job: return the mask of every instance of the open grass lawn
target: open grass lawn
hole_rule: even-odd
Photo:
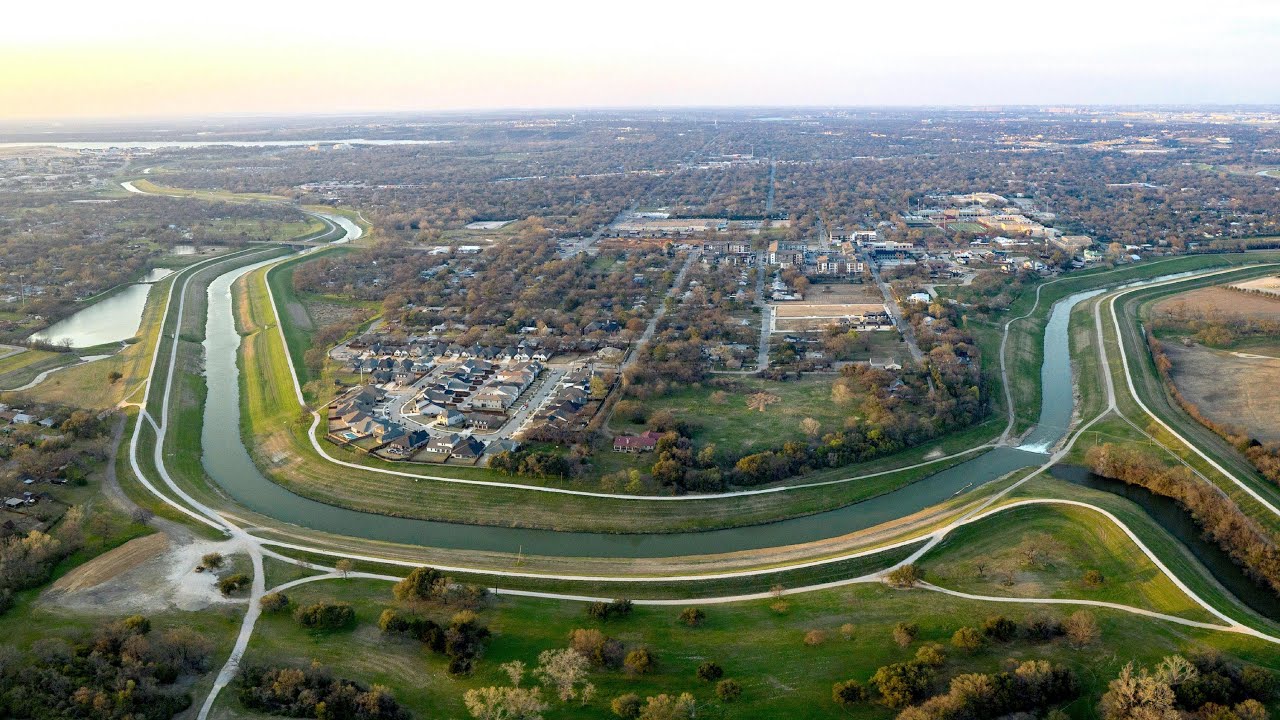
[[[800,425],[805,418],[813,418],[821,424],[821,433],[842,429],[846,418],[857,414],[857,400],[842,406],[831,400],[832,376],[808,375],[798,381],[778,382],[747,377],[736,380],[733,387],[723,389],[705,385],[642,401],[647,415],[666,410],[691,426],[693,440],[699,448],[709,443],[722,450],[738,454],[780,448],[787,441],[806,441],[807,437]],[[768,405],[764,413],[748,407],[748,397],[761,391],[778,397],[779,401]],[[618,433],[641,432],[645,428],[616,415],[610,425]],[[719,393],[723,393],[723,401],[718,401]]]
[[[418,717],[466,717],[461,698],[467,689],[508,683],[498,665],[519,659],[532,669],[541,650],[566,646],[570,630],[592,626],[632,647],[648,646],[657,661],[654,673],[633,678],[620,671],[596,670],[590,676],[599,693],[588,705],[554,703],[547,718],[612,718],[607,703],[618,694],[693,693],[699,702],[699,718],[891,718],[897,713],[872,702],[844,712],[831,701],[831,684],[851,677],[865,682],[880,665],[910,660],[923,642],[947,643],[954,630],[997,613],[1019,620],[1038,608],[1062,617],[1071,609],[970,602],[922,590],[896,591],[878,584],[846,587],[786,598],[785,612],[771,610],[772,600],[705,606],[705,624],[693,629],[678,622],[679,607],[637,607],[629,617],[601,623],[587,619],[582,603],[511,597],[496,599],[479,617],[495,633],[475,673],[469,677],[448,676],[443,659],[424,650],[416,641],[382,635],[375,626],[378,613],[393,604],[390,583],[352,579],[319,582],[291,589],[288,594],[295,603],[342,600],[355,605],[358,623],[354,629],[317,634],[300,628],[287,613],[263,616],[248,649],[246,663],[306,665],[316,659],[342,677],[386,685]],[[1097,646],[1075,650],[1060,641],[1036,645],[1023,640],[989,647],[972,655],[950,652],[938,685],[963,672],[1004,670],[1005,659],[1045,659],[1073,667],[1082,683],[1083,697],[1068,708],[1074,717],[1089,718],[1106,684],[1130,658],[1149,664],[1168,654],[1212,646],[1244,661],[1275,667],[1280,651],[1248,638],[1192,629],[1112,611],[1097,610],[1103,638]],[[712,686],[695,679],[694,670],[702,661],[717,661],[745,690],[738,703],[724,704],[715,699]],[[902,649],[891,640],[891,627],[900,620],[919,623],[920,638]],[[215,718],[254,717],[241,708],[232,690],[219,698]],[[805,634],[813,630],[823,631],[826,639],[815,646],[804,643]],[[423,614],[447,622],[450,610],[424,607]],[[839,629],[846,623],[853,625],[852,639],[844,639]]]
[[[75,354],[51,352],[38,350],[26,350],[0,359],[0,389],[20,387],[27,384],[43,371],[69,364],[77,360]]]
[[[1057,498],[1083,501],[1111,512],[1141,539],[1173,573],[1195,593],[1219,610],[1273,635],[1280,634],[1280,622],[1263,617],[1242,604],[1229,594],[1187,547],[1178,540],[1137,504],[1115,494],[1078,485],[1046,475],[1040,475],[1016,490],[1010,499],[1020,499],[1026,497]]]
[[[929,581],[944,587],[971,593],[997,596],[1075,598],[1114,602],[1203,621],[1213,621],[1212,617],[1177,588],[1124,533],[1102,514],[1085,508],[1069,506],[1026,506],[1011,509],[957,529],[926,555],[922,563]],[[1100,572],[1104,580],[1096,586],[1084,582],[1084,574],[1091,569]]]

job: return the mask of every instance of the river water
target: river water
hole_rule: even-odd
[[[922,510],[1023,467],[1041,464],[1047,459],[1045,453],[1003,446],[892,492],[836,510],[755,526],[699,532],[624,535],[481,526],[390,517],[337,507],[304,498],[263,477],[249,456],[240,437],[240,392],[236,359],[240,341],[234,326],[230,289],[233,281],[267,262],[230,271],[214,280],[209,289],[209,313],[205,345],[208,392],[202,437],[205,469],[236,501],[257,512],[307,528],[351,536],[435,547],[544,555],[592,557],[656,557],[733,552],[814,541],[858,531]],[[1068,297],[1054,306],[1045,339],[1046,363],[1041,373],[1045,388],[1065,388],[1065,392],[1045,392],[1040,424],[1029,437],[1036,443],[1050,446],[1062,438],[1072,413],[1071,374],[1068,349],[1067,317],[1074,305],[1097,292]],[[388,482],[407,482],[402,478],[388,477]]]

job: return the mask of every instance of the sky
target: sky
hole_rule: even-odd
[[[47,0],[9,4],[0,33],[0,121],[571,107],[1145,104],[1280,104],[1280,0],[1076,0],[1072,2],[790,0],[786,2],[663,0],[624,3],[550,0],[437,2],[222,0],[216,2]]]

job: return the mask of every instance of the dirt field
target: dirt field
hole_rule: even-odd
[[[107,615],[163,611],[168,609],[199,610],[214,604],[241,602],[224,598],[215,587],[217,577],[213,572],[197,573],[193,570],[204,554],[216,550],[229,557],[237,551],[232,542],[213,543],[205,541],[171,542],[165,535],[158,533],[128,543],[87,563],[61,578],[42,595],[41,602],[54,606]]]
[[[1177,294],[1161,300],[1152,308],[1154,313],[1170,310],[1181,304],[1190,309],[1203,311],[1207,316],[1217,312],[1224,317],[1235,316],[1273,320],[1280,314],[1280,296],[1274,298],[1263,295],[1238,292],[1223,286],[1214,286]],[[1263,280],[1280,282],[1280,278],[1267,278]]]
[[[1264,442],[1280,441],[1280,427],[1275,420],[1276,407],[1280,407],[1280,359],[1254,353],[1210,349],[1202,346],[1185,347],[1173,342],[1164,344],[1165,351],[1172,363],[1174,381],[1186,399],[1195,404],[1211,419],[1217,422],[1244,427],[1250,435]],[[1229,293],[1236,297],[1242,297],[1240,293]]]
[[[1273,276],[1269,277],[1259,278],[1239,283],[1235,283],[1231,287],[1262,292],[1267,294],[1280,296],[1280,277]]]
[[[68,593],[80,591],[95,587],[163,553],[169,546],[168,537],[162,533],[155,533],[144,537],[137,538],[76,568],[56,581],[50,589],[54,591]]]

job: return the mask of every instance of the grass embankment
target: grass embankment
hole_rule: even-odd
[[[1084,599],[1118,603],[1206,622],[1215,619],[1177,588],[1121,530],[1099,513],[1079,506],[1044,506],[1015,507],[957,529],[926,555],[921,564],[929,581],[947,588],[975,594],[1014,597],[1042,597]],[[1094,584],[1085,580],[1087,571],[1100,572],[1101,581]]]
[[[465,717],[462,696],[467,689],[510,684],[498,665],[518,659],[533,667],[541,650],[566,646],[570,630],[592,626],[632,647],[647,646],[656,658],[654,673],[631,677],[620,671],[594,670],[589,678],[599,691],[591,703],[556,703],[552,713],[559,718],[599,718],[609,715],[608,702],[620,693],[635,692],[642,698],[663,693],[693,692],[699,703],[699,716],[731,718],[892,718],[896,713],[872,702],[844,711],[831,701],[831,684],[851,678],[865,681],[882,665],[910,660],[924,642],[941,642],[950,652],[941,676],[1003,670],[1005,658],[1048,660],[1073,667],[1082,684],[1082,698],[1070,708],[1074,716],[1088,717],[1107,684],[1130,659],[1150,665],[1166,654],[1211,647],[1248,662],[1274,667],[1280,656],[1275,648],[1245,637],[1188,628],[1107,610],[1095,610],[1103,636],[1100,644],[1075,651],[1062,642],[995,644],[972,655],[950,651],[949,637],[961,626],[977,624],[990,615],[1003,614],[1018,620],[1039,609],[1060,617],[1074,609],[973,602],[921,590],[895,591],[881,585],[852,586],[785,598],[785,608],[774,610],[771,599],[705,607],[706,621],[693,629],[678,621],[679,607],[636,607],[629,617],[601,623],[587,619],[581,603],[514,597],[500,598],[479,613],[481,622],[495,633],[473,676],[449,677],[443,658],[424,652],[420,643],[380,634],[375,625],[379,612],[392,604],[389,583],[354,579],[319,582],[294,588],[287,593],[296,604],[341,600],[354,604],[358,623],[356,629],[318,633],[305,631],[285,613],[263,616],[248,650],[245,663],[306,665],[316,659],[344,677],[385,685],[418,716]],[[697,665],[712,660],[743,685],[742,699],[729,705],[715,701],[712,686],[694,678]],[[901,620],[919,623],[920,639],[903,649],[890,640],[893,626]],[[250,717],[230,691],[221,696],[215,709],[220,717]],[[438,621],[449,619],[449,610],[425,608],[424,612]],[[805,644],[806,633],[819,630],[826,639],[814,645]],[[840,627],[851,624],[852,639],[844,639]]]
[[[1280,622],[1263,617],[1234,598],[1213,576],[1188,548],[1135,503],[1115,494],[1085,487],[1041,474],[1013,492],[1009,499],[1036,498],[1066,499],[1085,502],[1111,512],[1128,528],[1193,592],[1217,609],[1240,621],[1274,635],[1280,632]]]
[[[1134,385],[1142,400],[1153,413],[1273,505],[1280,506],[1280,489],[1260,476],[1250,463],[1218,435],[1186,414],[1169,395],[1154,365],[1138,321],[1150,304],[1168,295],[1198,287],[1225,282],[1228,278],[1219,276],[1180,283],[1174,286],[1138,291],[1122,298],[1115,305],[1123,329],[1122,337]],[[1162,428],[1151,423],[1148,431],[1196,470],[1219,486],[1249,515],[1273,531],[1280,531],[1280,518]],[[1112,359],[1114,379],[1121,399],[1121,410],[1139,425],[1147,427],[1149,416],[1132,401],[1116,350]],[[1232,279],[1269,272],[1263,269],[1231,274]]]
[[[36,350],[23,350],[17,353],[9,355],[0,360],[0,391],[24,386],[29,383],[42,372],[78,361],[78,356],[72,353],[65,353]]]
[[[1248,264],[1279,258],[1277,254],[1265,253],[1196,255],[1161,259],[1108,269],[1100,268],[1075,272],[1041,283],[1039,304],[1036,305],[1036,285],[1027,285],[1005,311],[988,319],[968,318],[965,326],[974,336],[997,385],[993,392],[998,407],[1007,414],[1003,393],[999,388],[999,363],[1002,332],[1006,321],[1031,313],[1024,319],[1014,320],[1010,326],[1006,354],[1010,390],[1016,410],[1014,431],[1017,435],[1034,425],[1039,416],[1041,403],[1040,370],[1043,361],[1044,329],[1053,305],[1059,300],[1077,292],[1182,272]]]

